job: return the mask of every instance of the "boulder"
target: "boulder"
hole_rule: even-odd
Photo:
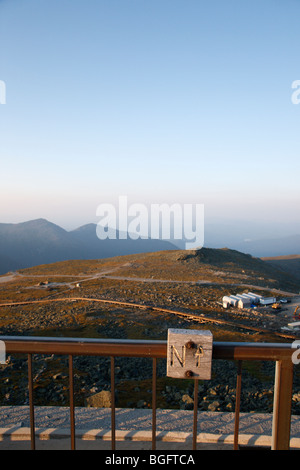
[[[102,390],[101,392],[97,393],[86,398],[86,406],[89,407],[106,408],[110,408],[111,406],[111,393],[110,391]]]

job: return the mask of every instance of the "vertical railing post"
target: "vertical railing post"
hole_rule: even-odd
[[[194,381],[194,404],[193,423],[193,450],[196,450],[197,446],[197,432],[198,404],[198,391],[199,387],[198,386],[199,382],[196,378]]]
[[[34,413],[33,392],[33,379],[32,358],[32,354],[28,353],[28,382],[29,398],[30,418],[31,440],[31,450],[35,450],[35,426]]]
[[[236,387],[236,397],[235,412],[235,416],[234,437],[234,450],[238,450],[239,425],[240,407],[241,389],[242,369],[242,362],[240,359],[238,362],[237,378]]]
[[[272,434],[272,450],[289,450],[290,444],[291,409],[293,382],[293,367],[292,358],[284,360],[276,361],[274,396],[273,411]]]
[[[156,399],[156,386],[157,380],[156,382],[157,372],[157,360],[154,356],[153,361],[152,384],[152,450],[156,450],[156,404],[157,406]]]
[[[75,416],[74,395],[74,384],[73,363],[73,356],[69,354],[69,396],[70,404],[69,402],[70,410],[70,417],[71,439],[71,449],[75,451]]]
[[[115,360],[114,356],[111,356],[111,446],[112,450],[115,450]]]

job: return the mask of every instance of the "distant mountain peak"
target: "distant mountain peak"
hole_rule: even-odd
[[[25,221],[14,225],[39,225],[52,224],[52,222],[49,222],[47,219],[43,218],[38,218],[36,219],[32,219],[28,221]]]
[[[98,226],[94,223],[88,223],[90,224],[86,224],[79,227],[71,231],[71,232],[86,231],[90,231],[94,230],[96,234],[96,226]]]
[[[15,224],[0,224],[0,275],[12,269],[18,269],[43,264],[47,264],[59,261],[82,259],[97,259],[144,252],[151,252],[176,249],[176,247],[167,241],[146,239],[144,240],[119,239],[113,240],[100,240],[97,236],[96,230],[97,225],[93,223],[84,225],[75,230],[69,232],[44,218],[39,218],[24,222]]]

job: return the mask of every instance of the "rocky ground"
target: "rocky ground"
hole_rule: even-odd
[[[296,282],[265,267],[248,256],[230,255],[225,249],[221,260],[211,251],[204,253],[205,260],[195,254],[175,253],[160,255],[116,258],[110,261],[86,261],[57,263],[29,269],[0,283],[0,303],[48,301],[44,303],[18,304],[0,307],[0,335],[22,335],[92,337],[131,339],[166,339],[168,328],[211,329],[215,341],[286,342],[292,342],[291,338],[276,336],[291,318],[291,312],[283,307],[279,312],[268,308],[240,310],[234,308],[223,310],[221,299],[225,295],[244,292],[252,289],[252,284],[259,285],[261,295],[271,295],[274,288],[296,289]],[[133,407],[150,408],[152,402],[151,383],[152,361],[144,359],[121,359],[116,359],[116,404],[120,407]],[[47,356],[34,356],[34,395],[36,405],[68,405],[68,368],[67,357]],[[235,406],[236,363],[228,361],[214,361],[212,380],[199,383],[198,409],[212,411],[233,411]],[[242,386],[241,411],[270,412],[272,408],[274,373],[274,365],[267,363],[244,363]],[[74,361],[76,406],[84,406],[89,397],[103,391],[110,391],[110,359],[78,357]],[[8,357],[7,364],[0,366],[1,405],[22,405],[28,403],[27,368],[27,358],[20,356]],[[165,361],[158,361],[158,392],[157,403],[160,408],[192,409],[194,401],[193,380],[180,381],[166,377]],[[300,374],[296,368],[293,401],[293,414],[300,414]],[[140,304],[142,308],[85,301],[84,299],[103,299]],[[182,317],[173,313],[154,310],[150,307],[155,307],[194,314],[198,317],[197,321]],[[68,300],[56,302],[57,298],[83,298],[74,302]]]

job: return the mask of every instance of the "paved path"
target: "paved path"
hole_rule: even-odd
[[[152,410],[144,409],[116,409],[116,436],[118,449],[125,448],[151,449]],[[157,435],[158,449],[191,449],[193,418],[193,411],[181,410],[165,410],[157,409]],[[110,409],[100,408],[83,408],[76,408],[75,421],[79,447],[110,449]],[[49,447],[62,448],[70,446],[70,423],[68,407],[35,407],[35,423],[37,436],[42,439],[40,443],[43,449],[47,447],[46,439]],[[232,449],[234,426],[234,413],[224,412],[198,412],[198,448]],[[23,406],[13,407],[0,407],[0,450],[4,448],[22,448],[27,445],[30,438],[29,406]],[[271,446],[272,414],[240,413],[239,443],[243,445],[252,445]],[[300,449],[300,416],[292,416],[291,433],[291,447]],[[23,441],[17,444],[14,440]]]

